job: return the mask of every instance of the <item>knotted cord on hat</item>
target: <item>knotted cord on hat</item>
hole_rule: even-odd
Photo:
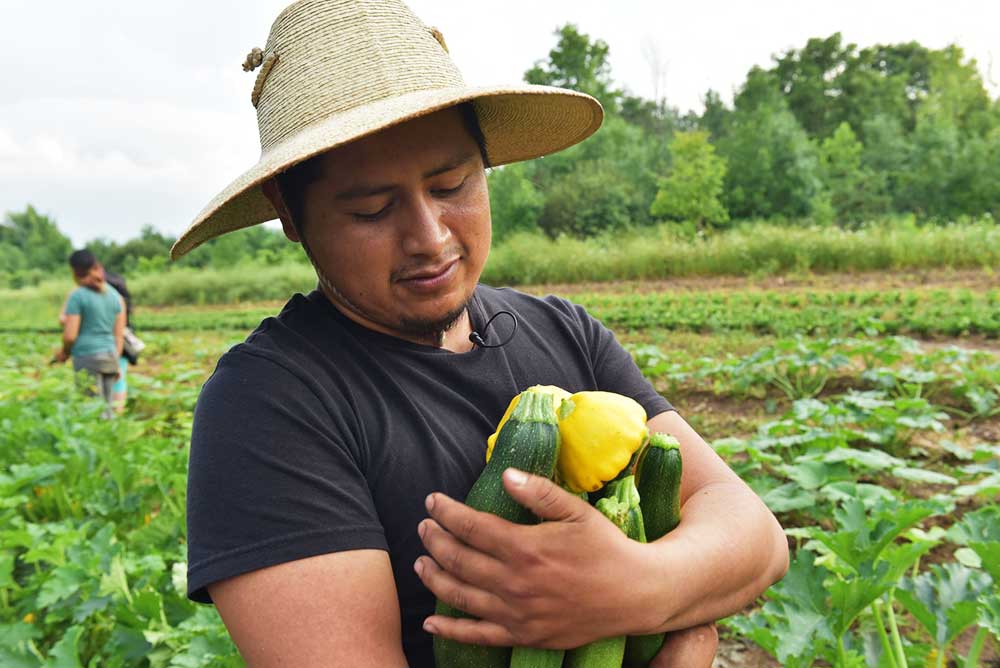
[[[438,28],[434,27],[428,27],[429,31],[434,38],[441,46],[446,53],[450,53],[446,43],[442,32]]]
[[[278,58],[278,54],[272,53],[265,58],[263,52],[260,48],[255,47],[247,56],[242,66],[244,71],[250,72],[260,66],[261,70],[257,75],[251,95],[251,101],[254,107],[257,108],[263,85],[265,80]]]

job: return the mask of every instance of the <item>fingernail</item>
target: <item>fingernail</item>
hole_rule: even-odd
[[[432,494],[426,497],[425,504],[426,508],[428,512],[432,511],[434,504],[434,495]]]
[[[423,624],[423,629],[427,632],[432,633],[436,633],[436,627],[429,621],[425,621]]]
[[[422,521],[418,525],[418,535],[422,538],[423,538],[426,532],[426,523]]]
[[[417,559],[414,564],[414,570],[418,575],[422,575],[424,569],[424,565],[422,559]]]
[[[516,469],[510,468],[506,470],[505,474],[508,480],[515,485],[522,486],[526,483],[528,479],[526,474]]]

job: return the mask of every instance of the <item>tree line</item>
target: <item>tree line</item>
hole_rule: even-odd
[[[581,144],[545,158],[491,169],[489,179],[495,241],[521,231],[586,237],[671,221],[687,232],[704,232],[751,220],[858,227],[892,214],[912,214],[922,221],[943,222],[962,217],[1000,217],[1000,99],[992,99],[977,68],[957,45],[934,51],[915,42],[860,48],[844,41],[840,33],[808,40],[804,47],[775,55],[769,68],[753,66],[728,105],[715,90],[705,92],[703,111],[682,113],[663,98],[653,100],[634,95],[614,82],[608,44],[568,23],[555,31],[555,47],[523,75],[528,83],[561,86],[591,94],[601,101],[607,113],[604,128]],[[0,284],[14,287],[35,282],[63,268],[72,246],[53,220],[29,205],[24,211],[8,213],[0,225]],[[246,260],[273,265],[305,258],[279,231],[257,226],[213,240],[181,259],[179,266],[229,266]],[[137,237],[122,243],[99,238],[86,244],[106,265],[125,274],[164,270],[173,238],[146,225]]]

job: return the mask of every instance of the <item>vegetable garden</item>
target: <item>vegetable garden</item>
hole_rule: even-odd
[[[569,297],[585,305],[618,334],[652,382],[778,514],[794,552],[790,571],[757,605],[723,622],[719,666],[962,667],[998,665],[1000,635],[1000,404],[1000,290],[995,287],[806,288],[685,291],[636,290],[627,285],[597,290],[582,287]],[[47,365],[56,337],[46,333],[54,313],[23,313],[0,336],[0,562],[0,665],[16,667],[237,666],[242,664],[213,608],[191,604],[184,597],[184,494],[191,411],[199,389],[220,354],[275,308],[269,304],[251,308],[139,310],[135,319],[150,348],[130,376],[131,398],[125,417],[100,421],[100,407],[75,395],[69,368]]]

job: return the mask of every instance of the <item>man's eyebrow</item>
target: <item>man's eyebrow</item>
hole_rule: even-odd
[[[363,184],[338,193],[333,199],[340,201],[358,199],[383,194],[391,191],[396,187],[392,185],[373,185]],[[449,160],[444,164],[423,174],[424,179],[430,178],[455,169],[475,159],[479,154],[475,152],[469,153]]]

